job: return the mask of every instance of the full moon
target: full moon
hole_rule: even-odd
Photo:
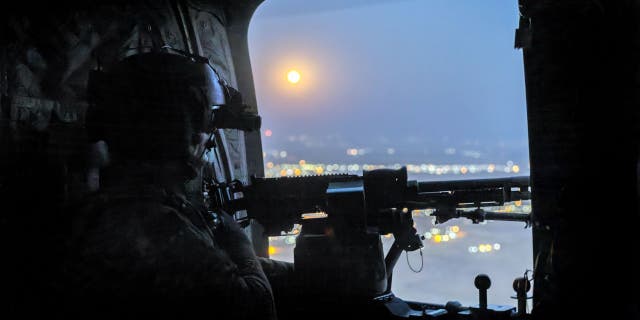
[[[287,79],[289,83],[293,84],[297,84],[300,80],[301,76],[299,72],[295,70],[290,70],[287,74]]]

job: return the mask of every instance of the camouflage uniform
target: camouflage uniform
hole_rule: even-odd
[[[195,207],[180,194],[153,182],[157,172],[138,170],[133,177],[129,175],[88,198],[74,210],[73,225],[66,235],[66,244],[62,251],[63,260],[60,281],[53,285],[66,300],[64,314],[81,313],[97,307],[116,315],[147,314],[151,312],[160,315],[194,313],[224,314],[224,319],[274,319],[275,313],[271,287],[246,237],[238,226],[225,221],[227,231],[212,230],[208,213]],[[219,233],[233,234],[231,242]]]

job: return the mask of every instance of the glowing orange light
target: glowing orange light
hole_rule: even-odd
[[[456,225],[455,225],[451,227],[451,231],[455,233],[456,233],[460,231],[460,227]]]
[[[305,213],[301,215],[301,216],[303,220],[308,219],[316,219],[325,218],[329,216],[326,213],[322,212],[316,212],[314,213]]]
[[[321,175],[319,174],[323,174],[324,170],[322,167],[316,167],[315,170],[316,174]]]
[[[434,242],[439,243],[442,241],[442,236],[440,235],[435,235],[433,238]]]
[[[269,255],[273,255],[277,253],[277,248],[273,246],[269,246],[268,249],[268,253]]]
[[[331,238],[335,237],[335,232],[333,228],[327,228],[323,231],[325,231],[325,235]]]
[[[306,161],[304,160],[300,160],[299,163],[300,166],[302,166],[306,164]]]
[[[511,170],[515,173],[518,173],[520,170],[519,166],[517,165],[513,165]]]
[[[520,207],[522,205],[522,201],[521,200],[517,200],[516,202],[515,200],[515,206]]]
[[[295,70],[290,70],[287,74],[287,78],[288,82],[292,84],[296,84],[300,82],[301,76],[299,72]]]
[[[267,164],[267,168],[270,169],[272,169],[274,167],[274,163],[272,162],[268,162]]]
[[[460,168],[460,173],[465,174],[469,171],[468,170],[467,167],[464,166]]]
[[[296,176],[300,176],[302,173],[302,171],[298,168],[297,167],[294,171],[294,175]]]

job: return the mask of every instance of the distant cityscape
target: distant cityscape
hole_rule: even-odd
[[[456,176],[471,176],[475,178],[485,176],[528,175],[530,168],[528,156],[528,146],[526,141],[496,141],[484,142],[470,139],[453,142],[445,137],[438,139],[422,139],[415,137],[405,137],[396,141],[383,137],[360,141],[358,137],[343,137],[338,135],[315,136],[308,134],[293,134],[279,137],[269,129],[263,129],[262,134],[265,177],[301,176],[327,174],[361,174],[363,170],[373,170],[383,168],[399,168],[406,166],[410,176],[416,177],[420,176],[426,179]]]
[[[385,168],[398,169],[405,166],[410,176],[422,176],[426,175],[435,176],[468,176],[475,175],[479,176],[496,175],[527,175],[529,171],[529,164],[523,165],[509,161],[503,164],[488,163],[470,164],[434,164],[430,163],[412,164],[402,163],[386,164],[350,163],[307,163],[306,160],[301,160],[297,163],[276,163],[269,161],[265,164],[265,176],[269,178],[272,177],[286,177],[331,174],[361,174],[364,169],[366,171]]]

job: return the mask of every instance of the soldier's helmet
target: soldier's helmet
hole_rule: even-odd
[[[228,94],[228,88],[206,58],[168,51],[157,51],[138,54],[128,57],[105,70],[92,71],[89,78],[88,91],[90,104],[86,121],[88,135],[91,141],[105,140],[111,154],[132,160],[158,161],[175,160],[186,160],[189,156],[189,147],[195,143],[196,134],[213,130],[213,110],[225,104]]]

